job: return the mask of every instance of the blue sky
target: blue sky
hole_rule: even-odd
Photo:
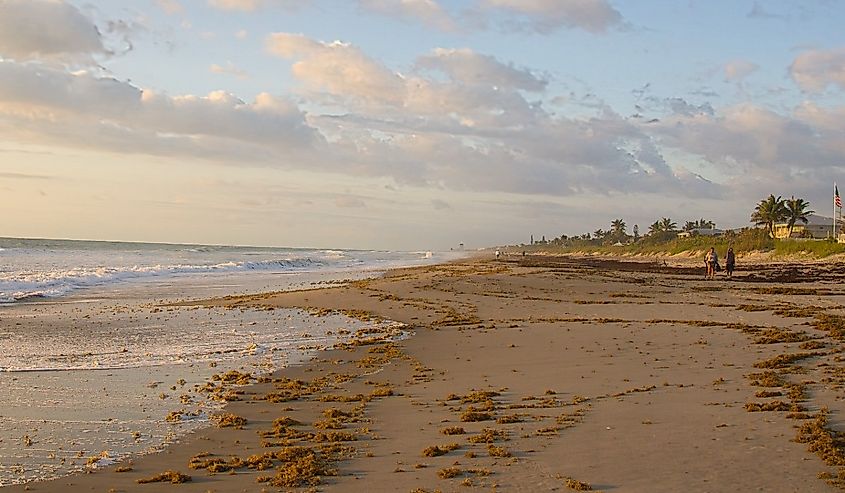
[[[128,1],[0,0],[0,200],[4,210],[18,210],[2,221],[1,235],[298,246],[422,249],[499,244],[594,230],[619,217],[642,228],[665,215],[679,222],[706,216],[722,227],[746,226],[755,202],[769,194],[805,197],[818,212],[828,214],[833,179],[845,183],[845,33],[845,3],[833,1],[407,0],[141,0]]]

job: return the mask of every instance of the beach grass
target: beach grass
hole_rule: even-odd
[[[825,240],[772,239],[763,229],[750,229],[737,233],[729,233],[719,237],[695,236],[684,238],[676,238],[666,241],[653,241],[648,238],[627,245],[600,245],[591,240],[574,240],[568,245],[543,244],[520,247],[518,248],[532,252],[565,253],[597,253],[611,255],[674,255],[703,253],[713,246],[722,256],[731,247],[737,255],[757,252],[768,253],[775,257],[789,257],[802,256],[810,258],[824,258],[839,254],[845,254],[845,245]]]

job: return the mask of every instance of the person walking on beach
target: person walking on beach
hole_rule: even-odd
[[[733,249],[729,248],[726,255],[726,263],[725,267],[726,273],[729,278],[731,277],[735,267],[735,255]]]
[[[495,252],[495,257],[497,261],[500,257],[500,251],[497,249]]]
[[[716,266],[718,262],[718,257],[714,247],[711,247],[707,253],[705,257],[706,271],[705,278],[713,279],[715,278]]]

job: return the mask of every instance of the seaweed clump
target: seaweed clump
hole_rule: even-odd
[[[581,481],[575,479],[570,477],[564,478],[566,486],[570,489],[577,491],[592,491],[592,486],[588,483]]]
[[[158,482],[169,482],[173,484],[179,484],[191,481],[191,477],[180,472],[171,470],[169,470],[149,478],[144,478],[136,480],[137,483],[144,484]]]
[[[812,452],[819,456],[827,465],[834,466],[845,466],[845,434],[835,431],[829,427],[828,418],[829,410],[823,407],[818,413],[815,420],[802,424],[799,428],[795,441],[799,443],[804,443],[808,444],[808,451]]]
[[[477,410],[471,406],[469,406],[466,411],[461,414],[460,419],[463,422],[474,422],[492,420],[493,416],[490,412],[482,411]]]
[[[290,447],[276,452],[275,457],[283,463],[277,468],[276,475],[259,477],[257,482],[266,483],[278,487],[292,487],[315,486],[321,482],[323,476],[334,476],[338,473],[329,467],[327,461],[312,449],[305,447]]]
[[[217,424],[217,426],[221,428],[230,427],[237,429],[242,429],[248,422],[246,418],[230,413],[223,413],[212,416],[212,418]]]
[[[439,446],[436,445],[428,447],[422,451],[422,455],[426,457],[435,457],[444,455],[451,451],[455,450],[460,448],[460,445],[456,443]]]
[[[814,352],[800,352],[802,353],[781,354],[767,360],[760,361],[752,365],[756,368],[771,369],[783,368],[788,366],[795,362],[812,357],[820,355],[820,353]]]

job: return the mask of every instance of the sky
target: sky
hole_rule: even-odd
[[[125,0],[0,0],[0,236],[308,247],[420,250],[502,245],[605,229],[617,217],[645,232],[653,221],[666,216],[679,223],[706,217],[722,228],[746,227],[755,204],[770,194],[805,198],[818,213],[831,216],[833,181],[845,184],[845,4],[836,0]]]

